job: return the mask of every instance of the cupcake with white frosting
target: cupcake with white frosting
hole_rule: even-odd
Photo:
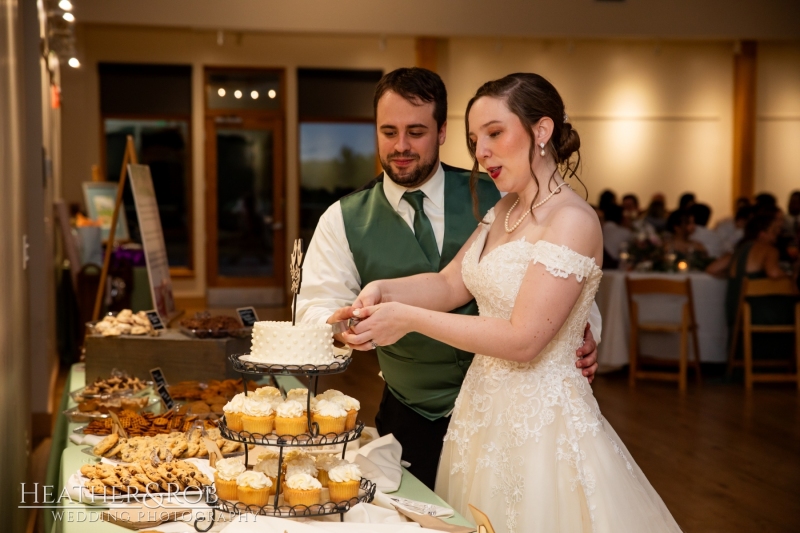
[[[312,476],[313,477],[317,477],[318,473],[315,458],[302,450],[293,450],[286,454],[284,465],[286,478],[298,473],[304,473]]]
[[[345,431],[350,431],[356,428],[357,416],[360,409],[360,402],[352,397],[342,394],[331,398],[330,401],[331,401],[339,405],[347,411],[347,416],[345,424]]]
[[[275,411],[275,431],[278,436],[295,436],[303,434],[307,432],[307,420],[304,405],[294,400],[288,400],[278,405]]]
[[[304,505],[309,506],[319,504],[321,496],[322,487],[319,481],[310,475],[303,473],[298,473],[286,478],[286,487],[284,491],[284,501],[289,505]]]
[[[222,499],[227,500],[234,500],[238,499],[237,490],[237,477],[247,469],[239,457],[224,459],[217,461],[215,467],[214,484],[217,496]]]
[[[236,480],[238,500],[246,505],[263,506],[267,504],[271,490],[272,482],[264,473],[255,471],[246,471],[239,475]]]
[[[328,486],[331,501],[336,502],[340,502],[347,501],[353,498],[357,498],[360,486],[361,478],[361,472],[359,467],[355,464],[344,462],[332,468],[328,472],[329,481]]]
[[[339,434],[344,432],[348,413],[341,405],[329,400],[319,400],[312,409],[312,420],[319,425],[319,434]]]
[[[234,431],[240,431],[243,429],[242,422],[243,408],[246,397],[245,393],[238,393],[228,403],[223,406],[223,410],[227,427]]]
[[[278,455],[271,452],[267,452],[259,457],[259,461],[255,465],[252,470],[263,473],[271,480],[271,485],[270,494],[275,494],[277,488],[279,474],[282,478],[279,468],[279,460]],[[281,485],[283,485],[283,479],[281,479]]]
[[[242,424],[243,430],[253,434],[267,435],[272,432],[275,419],[275,414],[271,402],[268,398],[251,395],[246,398],[243,404]]]
[[[259,397],[264,397],[272,399],[277,397],[282,400],[282,396],[280,390],[274,387],[270,386],[264,386],[257,389],[253,392],[253,395]]]
[[[329,478],[328,474],[329,470],[336,466],[345,462],[342,458],[334,454],[325,454],[317,456],[315,465],[318,471],[317,477],[323,487],[328,487],[328,482]]]

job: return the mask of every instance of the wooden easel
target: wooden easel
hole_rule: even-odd
[[[121,167],[116,199],[109,232],[109,236],[106,247],[103,265],[99,282],[92,318],[93,321],[98,321],[102,306],[102,302],[107,279],[111,256],[115,240],[117,224],[122,204],[124,191],[127,177],[127,168],[129,164],[138,164],[134,141],[132,136],[128,135],[126,142],[126,147]]]

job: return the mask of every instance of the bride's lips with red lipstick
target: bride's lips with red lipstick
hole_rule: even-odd
[[[486,170],[492,179],[497,179],[501,173],[502,167],[488,167]]]

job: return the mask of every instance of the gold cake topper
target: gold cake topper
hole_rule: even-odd
[[[303,245],[303,240],[299,238],[294,241],[294,246],[292,251],[290,264],[291,290],[293,294],[293,301],[292,324],[295,325],[296,321],[297,298],[299,293],[302,282],[302,265],[304,260]]]

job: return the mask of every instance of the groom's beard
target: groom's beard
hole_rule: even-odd
[[[392,181],[406,188],[413,189],[425,183],[431,174],[438,161],[438,154],[428,161],[420,161],[419,155],[412,152],[408,152],[398,153],[396,152],[389,155],[387,160],[381,159],[381,164],[386,173]],[[416,159],[418,162],[415,168],[400,174],[396,173],[392,168],[390,164],[393,158]]]

